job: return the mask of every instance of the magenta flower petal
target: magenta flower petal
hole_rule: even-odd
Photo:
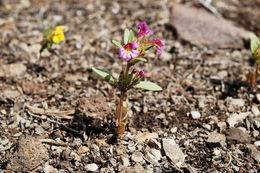
[[[137,38],[139,38],[145,35],[151,34],[155,33],[153,31],[149,29],[147,24],[144,22],[142,22],[137,25],[139,29],[139,33],[137,34]]]
[[[140,53],[136,50],[134,49],[138,48],[138,44],[136,43],[128,43],[125,45],[121,48],[120,48],[118,52],[120,57],[123,59],[128,61],[132,59],[137,57],[139,54]]]
[[[157,38],[153,40],[152,39],[152,43],[157,49],[157,53],[160,54],[161,54],[162,50],[162,48],[161,47],[165,45],[165,42]]]
[[[143,71],[145,70],[140,70],[138,74],[139,76],[144,77],[145,76],[147,72]]]

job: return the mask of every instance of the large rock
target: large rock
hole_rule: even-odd
[[[28,137],[24,139],[22,139],[18,142],[17,149],[11,156],[9,162],[6,169],[11,170],[17,172],[28,172],[32,170],[38,166],[44,163],[49,159],[48,152],[47,150],[39,140],[33,137]]]
[[[180,145],[177,145],[174,139],[164,139],[162,140],[163,146],[163,148],[167,157],[169,157],[172,162],[178,166],[180,166],[184,163],[185,157],[184,153],[182,151],[179,146]]]
[[[213,15],[205,10],[187,6],[179,4],[173,4],[173,7],[171,11],[171,23],[176,30],[179,36],[183,39],[192,43],[196,44],[200,44],[208,46],[212,46],[222,48],[240,48],[244,47],[243,43],[243,39],[248,39],[248,32],[241,28],[236,27],[232,22],[222,18],[217,17]]]

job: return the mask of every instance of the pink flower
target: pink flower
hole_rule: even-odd
[[[132,59],[137,57],[139,53],[138,50],[134,50],[137,48],[138,48],[138,44],[136,43],[127,43],[127,44],[123,46],[123,47],[119,49],[119,56],[124,59],[128,61]]]
[[[137,38],[139,38],[145,35],[151,34],[155,33],[151,30],[150,30],[145,22],[142,22],[137,25],[139,29],[139,33],[137,34]]]
[[[140,70],[138,74],[139,76],[144,77],[145,76],[147,72],[143,71],[145,70]]]
[[[161,47],[165,45],[165,42],[157,38],[151,41],[153,45],[157,48],[157,53],[160,54],[161,54],[162,50]]]

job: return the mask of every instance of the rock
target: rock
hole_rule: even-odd
[[[217,156],[221,155],[221,151],[220,150],[215,148],[213,151],[214,155]]]
[[[250,151],[251,156],[257,163],[258,165],[260,162],[260,151],[258,151],[258,150],[255,146],[251,144],[248,144],[246,145],[247,147]]]
[[[256,98],[259,103],[260,101],[260,94],[256,94]]]
[[[160,160],[161,160],[162,155],[161,154],[160,150],[158,150],[153,148],[149,148],[146,150],[145,157],[145,158],[151,162],[152,163],[156,163]]]
[[[227,120],[227,124],[228,123],[230,127],[234,127],[237,123],[242,122],[247,116],[251,114],[251,112],[244,112],[242,113],[238,113],[240,114],[235,113],[230,115]]]
[[[46,173],[58,173],[58,170],[56,169],[52,166],[47,163],[46,163],[43,168],[43,172]]]
[[[19,91],[10,89],[6,89],[2,91],[2,93],[4,97],[9,99],[14,100],[20,96],[21,95]]]
[[[252,106],[251,110],[253,114],[257,117],[260,116],[260,112],[257,106]]]
[[[77,154],[80,154],[78,155],[83,154],[89,151],[89,148],[85,146],[83,146],[79,147],[79,149],[77,150]]]
[[[86,171],[89,171],[94,172],[98,170],[98,166],[94,163],[90,164],[87,164],[85,167]]]
[[[131,157],[131,158],[133,161],[138,163],[139,162],[143,161],[143,154],[140,152],[134,152]]]
[[[158,138],[158,134],[157,133],[153,133],[146,132],[139,134],[134,137],[138,142],[144,142],[146,140]]]
[[[220,133],[221,132],[227,128],[227,126],[226,122],[218,122],[217,125],[219,128]]]
[[[40,165],[42,164],[49,159],[48,152],[47,150],[39,140],[35,138],[31,137],[28,137],[24,139],[21,139],[18,143],[17,151],[11,156],[9,162],[7,166],[7,169],[14,171],[24,172],[28,172]]]
[[[204,10],[193,7],[189,7],[185,5],[178,4],[174,4],[171,13],[171,23],[176,30],[179,36],[184,40],[188,41],[192,43],[222,48],[243,48],[243,39],[249,39],[248,33],[249,32],[241,28],[236,27],[232,22],[225,19],[217,17],[210,13]]]
[[[178,166],[180,166],[184,163],[185,157],[184,153],[182,151],[178,145],[176,143],[174,139],[163,139],[162,142],[163,144],[163,148],[167,157],[169,157],[172,162]]]
[[[149,140],[147,144],[150,148],[161,149],[161,143],[159,143],[156,139],[153,139]]]
[[[239,107],[244,107],[245,103],[243,99],[237,99],[231,98],[230,100],[230,98],[227,100],[229,104],[233,106],[234,108]]]
[[[226,139],[225,135],[219,133],[213,132],[209,134],[208,137],[207,141],[208,145],[212,146],[216,146],[217,147],[222,146],[222,147],[226,146]]]
[[[260,141],[255,141],[254,144],[257,148],[258,147],[260,146]]]
[[[170,61],[172,59],[172,55],[169,53],[165,51],[162,51],[161,55],[158,57],[163,61]]]
[[[231,142],[235,141],[233,142],[244,143],[250,143],[251,141],[251,139],[249,135],[242,130],[238,128],[233,128],[226,131],[227,136],[227,140],[231,141]]]
[[[199,119],[201,116],[200,112],[196,111],[191,111],[191,115],[193,119]]]
[[[130,166],[130,162],[128,157],[122,157],[123,166],[126,167]]]
[[[25,65],[21,63],[12,63],[14,64],[3,65],[1,66],[0,71],[0,77],[23,77],[23,75],[26,71],[26,69],[27,69]]]
[[[134,167],[129,167],[122,169],[123,170],[119,173],[144,173],[145,171],[145,169],[138,163],[136,163]]]

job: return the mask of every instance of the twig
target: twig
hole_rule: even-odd
[[[199,1],[200,3],[201,4],[207,9],[215,15],[219,17],[223,16],[218,12],[216,8],[211,5],[212,1],[213,0],[201,0]]]
[[[70,128],[63,124],[57,121],[52,120],[48,119],[45,119],[48,121],[59,125],[70,131],[79,135],[83,135],[81,134],[77,131],[71,128]],[[34,114],[29,111],[27,111],[28,114],[34,117],[38,118],[43,119],[41,116]]]

